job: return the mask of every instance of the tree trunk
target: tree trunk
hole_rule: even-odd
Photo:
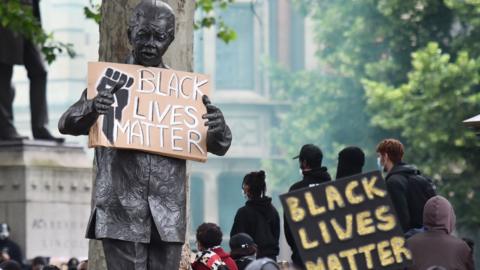
[[[101,9],[102,19],[100,26],[100,34],[99,57],[100,61],[124,63],[131,49],[127,38],[128,19],[133,9],[141,0],[103,0]],[[193,71],[193,25],[194,19],[195,1],[189,0],[166,0],[174,10],[176,17],[176,32],[174,42],[171,44],[164,60],[167,65],[176,70],[189,71]],[[89,247],[89,269],[104,270],[106,267],[102,246],[100,241],[92,240]],[[185,270],[189,268],[190,249],[188,245],[188,235],[187,235],[180,269]],[[186,194],[189,194],[189,186],[187,181],[187,190]],[[189,219],[187,210],[187,225]]]

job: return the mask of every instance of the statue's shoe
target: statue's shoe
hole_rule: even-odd
[[[39,128],[34,128],[32,129],[33,137],[36,140],[42,140],[53,141],[59,143],[64,143],[65,139],[61,137],[54,137],[47,128],[43,127]]]

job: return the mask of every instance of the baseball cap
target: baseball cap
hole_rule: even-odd
[[[229,245],[232,250],[237,249],[248,248],[249,246],[253,246],[256,244],[255,243],[251,236],[245,233],[239,233],[233,236],[232,236],[229,242]]]
[[[323,154],[319,147],[315,145],[311,144],[306,144],[302,146],[302,147],[299,154],[296,156],[292,158],[294,159],[298,159],[305,160],[309,165],[313,167],[321,165],[323,157]]]

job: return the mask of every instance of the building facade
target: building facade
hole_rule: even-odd
[[[198,30],[195,34],[195,71],[210,74],[214,82],[213,100],[223,111],[233,134],[233,140],[231,148],[225,157],[210,156],[207,164],[193,164],[192,168],[190,202],[191,217],[190,224],[192,231],[190,239],[194,244],[195,228],[203,222],[212,222],[220,224],[224,234],[224,246],[228,246],[229,235],[237,209],[245,204],[241,186],[245,173],[261,170],[262,160],[274,158],[276,151],[272,147],[269,130],[275,125],[279,111],[288,109],[288,103],[273,100],[274,89],[268,75],[270,64],[281,64],[293,71],[315,66],[313,40],[310,21],[300,14],[289,0],[265,0],[261,1],[243,0],[236,0],[226,11],[218,10],[216,15],[237,32],[238,39],[228,44],[216,38],[216,28]],[[282,248],[280,259],[288,259],[289,248]],[[269,194],[274,197],[274,201],[278,203],[277,194]],[[282,245],[286,245],[283,238]],[[278,209],[281,215],[282,210]]]

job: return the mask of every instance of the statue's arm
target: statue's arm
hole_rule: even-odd
[[[217,107],[211,104],[211,100],[205,94],[202,98],[203,103],[206,107],[207,113],[201,117],[208,120],[205,124],[208,128],[207,133],[207,148],[208,152],[221,156],[225,155],[229,148],[231,144],[232,139],[232,135],[231,131],[224,118],[222,111]]]
[[[208,152],[221,156],[225,155],[228,150],[230,147],[232,139],[232,134],[230,129],[228,125],[226,123],[223,131],[215,132],[207,132],[207,148]]]
[[[68,109],[62,116],[59,121],[58,125],[59,131],[63,134],[76,135],[74,136],[83,135],[88,135],[90,127],[95,123],[99,115],[99,113],[95,110],[94,105],[94,100],[87,100],[87,90],[84,90],[80,99],[70,107]]]

